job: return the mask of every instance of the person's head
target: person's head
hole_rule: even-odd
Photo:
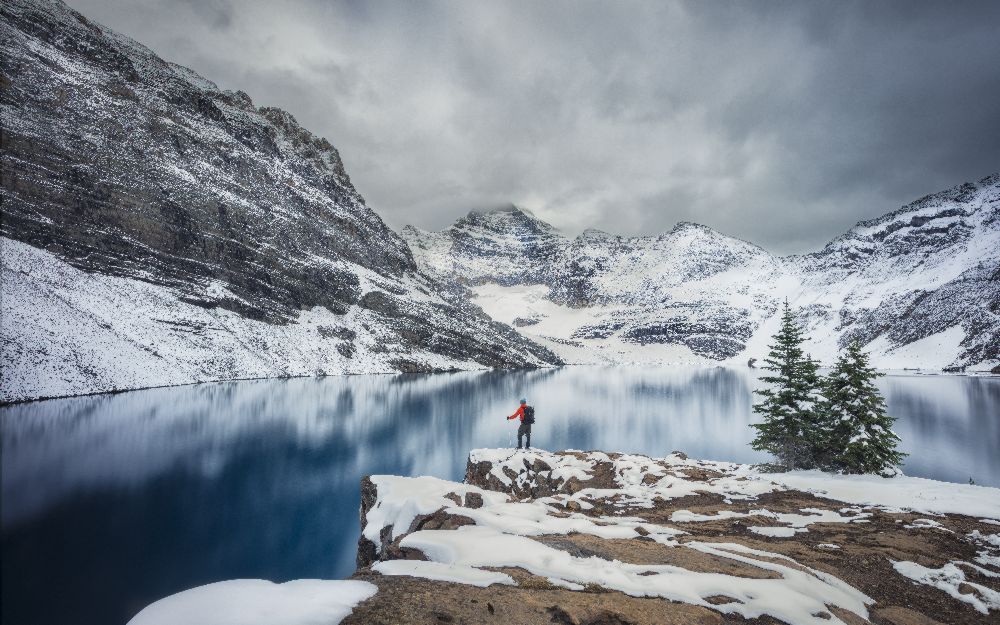
[[[527,403],[526,399],[525,398],[521,398],[519,403],[523,405]]]

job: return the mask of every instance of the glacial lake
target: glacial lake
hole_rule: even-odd
[[[571,367],[536,371],[484,372],[228,382],[30,403],[2,408],[2,623],[24,625],[123,624],[149,602],[197,585],[233,578],[339,578],[352,574],[359,528],[359,479],[366,474],[430,475],[461,480],[469,448],[510,446],[516,425],[504,419],[525,395],[538,411],[533,443],[545,449],[598,449],[662,455],[676,449],[700,458],[756,463],[766,457],[749,449],[752,394],[759,373],[744,369],[686,368]],[[904,470],[908,475],[1000,487],[1000,378],[897,375],[879,380],[908,457]]]

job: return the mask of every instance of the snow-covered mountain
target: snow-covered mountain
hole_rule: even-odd
[[[471,213],[440,233],[408,227],[402,232],[423,272],[466,289],[494,319],[516,326],[522,334],[548,345],[569,362],[705,362],[761,358],[777,325],[777,309],[786,297],[798,311],[809,332],[812,356],[828,363],[851,338],[866,343],[877,365],[887,368],[990,368],[1000,363],[1000,174],[920,199],[876,220],[862,222],[815,254],[777,258],[760,247],[695,224],[683,223],[656,237],[621,237],[590,229],[572,239],[524,210],[512,206],[487,213]]]
[[[620,237],[590,229],[574,239],[518,208],[471,214],[436,234],[407,227],[400,238],[373,212],[353,186],[336,149],[279,109],[255,106],[246,93],[225,91],[189,70],[160,59],[141,45],[93,23],[57,0],[10,0],[0,5],[0,112],[3,118],[0,226],[0,401],[244,377],[528,366],[573,362],[710,362],[760,357],[776,323],[775,311],[786,297],[798,308],[813,337],[812,354],[828,362],[851,337],[864,341],[882,367],[991,367],[1000,362],[1000,174],[924,198],[874,221],[863,222],[813,255],[779,258],[751,244],[688,222],[656,237]]]
[[[352,185],[337,151],[327,140],[313,135],[281,109],[254,106],[248,94],[223,90],[188,69],[164,61],[139,44],[94,23],[57,0],[9,0],[0,5],[0,106],[2,110],[2,318],[0,328],[3,366],[0,401],[219,379],[326,373],[409,371],[458,368],[532,366],[559,362],[554,354],[493,320],[467,301],[450,297],[418,271],[406,243],[375,214]]]

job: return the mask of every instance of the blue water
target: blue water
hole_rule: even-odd
[[[525,395],[538,411],[533,443],[547,449],[601,449],[662,455],[676,449],[697,457],[747,462],[766,459],[749,449],[753,374],[739,369],[569,367],[542,371],[489,372],[232,382],[40,402],[2,408],[2,623],[18,624],[122,624],[151,601],[194,586],[230,578],[340,578],[352,573],[358,532],[359,479],[370,473],[425,474],[461,480],[469,448],[508,445],[517,425],[504,419]],[[907,474],[1000,487],[1000,378],[893,376],[879,381],[909,457],[904,468]]]

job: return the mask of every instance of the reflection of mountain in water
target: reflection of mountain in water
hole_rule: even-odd
[[[742,426],[747,422],[750,393],[743,375],[727,369],[686,369],[637,371],[623,377],[608,369],[526,370],[507,372],[463,372],[434,375],[375,376],[236,382],[70,399],[6,407],[4,425],[4,522],[14,522],[50,501],[85,487],[138,486],[161,473],[183,471],[210,479],[246,447],[260,444],[257,439],[286,442],[295,450],[324,449],[337,464],[337,479],[355,480],[380,458],[389,457],[402,473],[461,476],[467,449],[481,445],[507,445],[513,426],[502,419],[514,409],[518,397],[527,394],[540,413],[538,443],[561,441],[576,447],[619,449],[663,453],[704,440],[703,450],[718,450],[723,442],[705,432],[731,432],[734,419]],[[740,432],[722,454],[740,454],[745,437]]]
[[[210,481],[244,450],[284,443],[296,454],[320,449],[337,467],[332,479],[352,482],[387,457],[400,473],[460,477],[469,447],[507,445],[513,426],[502,419],[514,409],[518,396],[527,395],[540,414],[535,440],[540,444],[664,454],[676,448],[701,457],[748,461],[758,457],[747,449],[753,381],[745,371],[723,368],[616,369],[579,367],[571,369],[470,372],[430,375],[368,376],[237,382],[142,391],[11,406],[3,409],[3,520],[10,525],[68,494],[88,488],[137,487],[163,473],[183,471]],[[969,416],[987,414],[1000,403],[1000,384],[981,379],[889,377],[882,382],[893,412],[906,418],[897,425],[909,445],[966,447]],[[997,423],[985,424],[983,441],[997,441]]]
[[[1000,420],[1000,383],[997,379],[918,376],[884,377],[880,384],[892,414],[900,416],[894,428],[902,439],[904,448],[910,455],[904,468],[908,474],[964,483],[970,477],[981,485],[1000,486]]]

